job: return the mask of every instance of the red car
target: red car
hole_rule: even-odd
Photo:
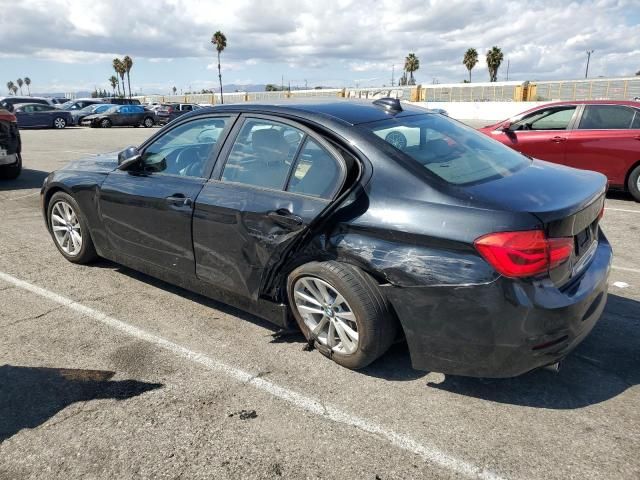
[[[509,119],[478,129],[483,133],[518,151],[536,158],[577,168],[598,171],[607,176],[611,188],[623,189],[631,193],[636,200],[640,202],[640,103],[631,101],[574,101],[552,103],[533,108]]]

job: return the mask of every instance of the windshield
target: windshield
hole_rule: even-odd
[[[72,101],[68,101],[64,103],[61,105],[62,109],[68,109],[75,103]]]
[[[102,113],[115,113],[119,111],[120,106],[116,105],[115,106],[111,106],[107,108],[104,112],[99,112]]]
[[[368,129],[435,175],[451,184],[462,185],[500,178],[511,175],[530,163],[528,158],[472,129],[439,114],[425,114],[406,117],[393,118],[361,125],[361,127]]]
[[[81,109],[80,112],[85,113],[89,113],[94,111],[95,109],[95,105],[90,105]]]

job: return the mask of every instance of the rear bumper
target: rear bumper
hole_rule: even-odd
[[[0,155],[0,166],[4,166],[15,165],[18,161],[18,156],[17,152],[12,154],[4,155]]]
[[[560,290],[549,282],[524,283],[501,277],[493,282],[481,285],[432,287],[383,287],[403,326],[414,368],[457,375],[500,378],[517,376],[531,370],[557,362],[574,349],[590,332],[600,317],[606,303],[608,279],[613,251],[604,235],[600,234],[599,244],[595,255],[590,264],[578,278]]]

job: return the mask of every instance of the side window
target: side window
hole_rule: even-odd
[[[633,120],[631,128],[634,129],[640,129],[640,110],[636,109],[635,108],[635,113],[634,120]]]
[[[118,110],[118,112],[122,114],[126,114],[130,113],[130,110],[128,106],[121,106]]]
[[[191,105],[183,105],[182,108],[182,110],[187,111],[192,111],[193,109]]]
[[[33,105],[27,105],[23,107],[22,111],[26,113],[32,113],[36,110],[35,109]]]
[[[579,129],[629,129],[634,119],[634,110],[625,106],[609,105],[587,105],[580,121]]]
[[[559,107],[539,110],[526,116],[512,126],[511,130],[566,130],[572,118],[576,108],[575,106],[569,106],[565,107]]]
[[[244,124],[235,141],[224,168],[222,175],[222,180],[275,189],[284,189],[288,174],[299,146],[304,136],[303,132],[293,127],[275,121],[256,119],[249,119]]]
[[[206,165],[223,130],[230,121],[229,117],[216,117],[195,120],[170,130],[156,140],[145,149],[143,156],[143,167],[146,172],[165,173],[183,176],[200,177],[204,176]]]
[[[341,168],[336,159],[332,156],[313,139],[307,138],[299,156],[293,173],[289,181],[287,191],[309,195],[322,198],[329,199],[338,187],[341,179]]]

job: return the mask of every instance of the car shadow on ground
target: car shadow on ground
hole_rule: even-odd
[[[548,409],[576,409],[599,403],[615,397],[640,382],[640,302],[610,294],[604,314],[590,335],[562,362],[560,372],[556,373],[540,369],[512,379],[482,379],[448,376],[440,383],[428,383],[429,387],[463,395],[501,403]]]
[[[11,180],[0,180],[0,191],[19,190],[38,188],[42,186],[44,179],[48,176],[49,172],[39,170],[23,169],[18,178]]]
[[[0,443],[26,428],[36,428],[65,408],[73,403],[101,399],[125,400],[162,387],[160,383],[147,383],[133,380],[109,381],[116,373],[111,371],[34,367],[3,365],[0,369]]]
[[[617,200],[627,201],[635,203],[637,202],[635,200],[630,193],[625,191],[619,190],[608,190],[606,194],[606,199]]]

